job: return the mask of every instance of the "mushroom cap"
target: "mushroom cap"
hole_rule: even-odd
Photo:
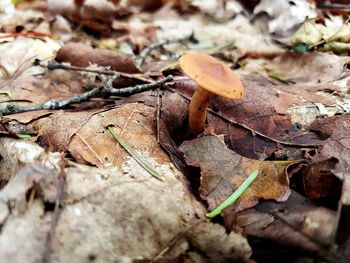
[[[180,66],[184,73],[194,80],[201,87],[213,93],[227,98],[234,99],[238,99],[243,96],[244,88],[241,81],[238,77],[228,66],[221,62],[211,56],[205,54],[199,53],[189,53],[182,56],[179,60]]]

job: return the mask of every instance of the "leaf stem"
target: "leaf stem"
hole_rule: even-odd
[[[245,191],[251,184],[256,178],[259,173],[258,170],[254,170],[242,184],[238,187],[234,193],[230,196],[222,203],[216,208],[212,211],[210,213],[206,214],[207,217],[212,218],[220,214],[222,210],[233,204]]]

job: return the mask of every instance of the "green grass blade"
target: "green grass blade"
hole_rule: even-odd
[[[205,216],[212,218],[220,214],[222,210],[233,204],[245,191],[251,184],[256,178],[259,172],[257,171],[259,170],[254,170],[248,177],[237,189],[237,190],[222,203],[216,208]]]
[[[163,176],[162,176],[148,163],[130,146],[115,132],[113,128],[109,126],[110,127],[107,127],[108,130],[116,141],[136,160],[146,171],[159,180],[164,181]]]

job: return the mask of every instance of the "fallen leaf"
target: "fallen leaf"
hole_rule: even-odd
[[[50,151],[54,151],[65,152],[68,148],[71,138],[88,120],[93,114],[99,111],[98,109],[92,109],[94,110],[86,111],[73,112],[65,111],[56,111],[51,115],[45,118],[41,118],[36,120],[32,123],[34,128],[37,133],[37,141],[43,146]]]
[[[259,174],[255,180],[234,205],[236,211],[243,210],[255,206],[261,198],[266,200],[273,199],[280,202],[287,200],[290,194],[289,184],[289,180],[285,170],[288,165],[264,161],[251,160],[240,156],[227,148],[223,142],[216,136],[207,136],[185,142],[180,146],[180,150],[184,155],[185,160],[187,164],[201,169],[201,183],[199,191],[202,198],[207,201],[210,210],[214,209],[232,194],[243,182],[253,170],[258,170]]]
[[[209,104],[209,110],[207,119],[208,123],[208,129],[212,129],[217,134],[226,134],[225,141],[235,152],[246,157],[257,159],[263,159],[271,155],[278,150],[285,149],[298,151],[294,146],[301,145],[306,147],[323,143],[319,139],[316,134],[296,129],[288,115],[275,113],[274,105],[280,101],[279,94],[273,90],[269,88],[270,84],[266,81],[256,85],[256,78],[252,76],[243,79],[243,83],[245,88],[245,97],[239,100],[230,100],[216,96],[212,98]],[[173,91],[164,93],[163,98],[164,102],[162,108],[162,118],[167,126],[175,141],[179,141],[178,138],[184,135],[183,129],[186,129],[186,117],[188,113],[188,104],[195,89],[195,83],[188,79],[180,78],[165,86],[173,88]],[[303,158],[301,152],[298,159]],[[172,93],[178,93],[177,96]],[[298,147],[300,153],[300,146]]]
[[[126,104],[118,108],[98,113],[91,117],[72,138],[69,147],[69,151],[77,161],[83,163],[87,162],[100,167],[112,165],[119,166],[123,163],[125,158],[131,158],[125,151],[114,139],[106,129],[107,126],[113,125],[118,131],[120,135],[127,143],[136,148],[139,153],[147,159],[152,161],[156,169],[163,161],[167,159],[166,155],[160,150],[153,135],[155,134],[154,109],[137,103],[132,104]]]

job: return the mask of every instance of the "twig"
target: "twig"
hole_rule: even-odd
[[[160,120],[161,116],[162,102],[162,95],[160,90],[158,88],[157,90],[157,94],[156,111],[156,137],[158,144],[160,141]]]
[[[10,33],[8,34],[0,35],[0,39],[4,38],[17,37],[34,37],[32,38],[38,37],[36,38],[43,37],[47,37],[52,38],[52,35],[40,32],[30,31],[28,32]]]
[[[232,195],[231,195],[222,203],[216,208],[212,211],[210,213],[206,214],[207,217],[212,218],[218,215],[222,212],[222,210],[233,204],[246,190],[252,183],[256,178],[259,173],[258,170],[254,170],[238,188],[234,191]]]
[[[140,68],[141,68],[145,61],[145,60],[147,57],[152,51],[165,45],[184,42],[187,41],[197,42],[196,41],[194,37],[194,33],[193,31],[190,35],[183,37],[172,39],[164,39],[154,43],[150,45],[146,48],[141,51],[138,63],[137,62],[137,67]]]
[[[141,74],[132,74],[121,72],[111,70],[107,70],[89,69],[84,67],[80,67],[68,65],[63,64],[55,62],[49,62],[46,67],[50,70],[54,70],[58,69],[74,71],[86,72],[99,74],[115,76],[119,77],[123,77],[140,80],[150,84],[151,80],[143,77],[142,78]]]
[[[123,88],[119,89],[114,88],[110,85],[106,85],[105,88],[105,92],[109,95],[130,95],[134,94],[139,93],[153,89],[163,85],[165,83],[173,80],[173,76],[170,75],[165,78],[161,80],[151,83],[147,84],[135,85],[137,86]]]
[[[73,97],[61,100],[51,100],[45,103],[40,105],[26,106],[19,106],[13,103],[10,103],[0,110],[0,111],[3,115],[7,115],[11,114],[31,111],[44,110],[51,110],[60,109],[68,105],[75,103],[79,103],[87,100],[100,93],[100,89],[99,88],[95,88],[91,90]]]
[[[55,235],[55,231],[62,211],[62,209],[60,209],[60,204],[61,204],[63,200],[63,196],[65,185],[66,179],[65,181],[66,175],[63,165],[62,167],[61,165],[61,170],[58,176],[57,192],[57,196],[55,202],[54,210],[52,214],[51,221],[51,225],[50,230],[47,236],[46,244],[45,249],[43,256],[43,262],[48,263],[52,262],[51,261],[51,253],[53,240]]]
[[[131,95],[139,93],[153,89],[160,86],[169,81],[173,80],[173,77],[170,75],[167,77],[158,81],[148,84],[137,85],[135,86],[118,89],[113,88],[112,84],[117,75],[116,75],[110,80],[109,80],[105,86],[101,88],[95,88],[91,90],[86,92],[66,99],[60,100],[51,100],[45,103],[40,105],[28,106],[19,106],[13,103],[10,103],[0,110],[3,115],[7,115],[11,114],[31,111],[44,110],[55,110],[60,109],[71,104],[78,103],[88,100],[93,97],[99,95],[103,94],[110,95],[120,95],[118,96],[127,95]]]
[[[163,181],[163,176],[162,176],[149,164],[130,146],[117,134],[111,126],[107,127],[108,130],[116,141],[135,159],[137,163],[138,163],[150,174],[157,179]]]

